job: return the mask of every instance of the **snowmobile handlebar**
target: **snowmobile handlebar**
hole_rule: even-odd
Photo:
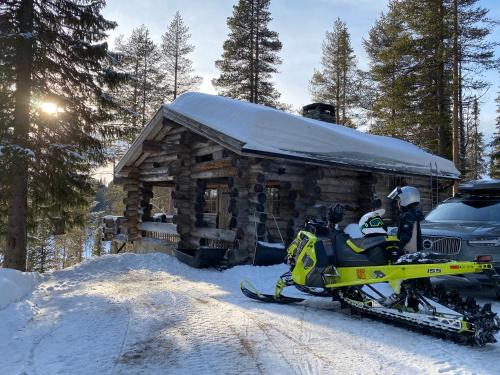
[[[328,229],[329,225],[335,225],[343,220],[344,212],[347,211],[354,212],[355,208],[351,206],[337,203],[328,208],[327,217],[306,218],[303,228],[313,233],[321,232]]]

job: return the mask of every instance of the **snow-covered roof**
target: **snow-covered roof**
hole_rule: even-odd
[[[459,178],[459,172],[451,161],[431,154],[412,144],[395,138],[372,135],[342,126],[294,115],[268,107],[223,97],[200,93],[190,92],[182,95],[169,105],[163,105],[163,116],[210,138],[241,154],[255,154],[301,160],[305,162],[331,164],[342,166],[418,175],[435,175],[448,178]],[[125,164],[123,159],[118,166]]]

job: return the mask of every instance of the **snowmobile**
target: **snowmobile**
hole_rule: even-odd
[[[475,262],[442,260],[440,254],[422,253],[401,254],[398,238],[381,232],[360,238],[353,238],[324,220],[309,220],[288,247],[286,261],[290,268],[277,282],[274,295],[259,293],[247,279],[241,283],[241,290],[246,297],[265,302],[285,304],[303,302],[303,298],[289,297],[282,294],[284,288],[294,286],[301,291],[316,296],[331,298],[341,303],[341,308],[353,313],[385,321],[462,343],[481,345],[496,342],[495,335],[500,329],[500,319],[491,309],[491,303],[480,307],[473,298],[462,299],[456,292],[449,292],[430,283],[430,277],[484,272],[500,290],[500,278],[487,257],[479,257]],[[370,220],[373,225],[384,225],[378,216]],[[380,285],[385,285],[390,293],[381,292]]]

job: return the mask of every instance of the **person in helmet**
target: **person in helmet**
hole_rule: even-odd
[[[368,213],[362,216],[359,222],[359,226],[360,230],[364,236],[369,236],[379,234],[387,235],[387,228],[382,218],[385,213],[385,209],[379,209]]]
[[[399,211],[398,236],[400,243],[400,249],[408,253],[420,251],[423,249],[420,222],[425,218],[420,209],[420,193],[415,187],[409,186],[405,186],[403,187],[396,187],[388,196],[388,198],[397,201]]]

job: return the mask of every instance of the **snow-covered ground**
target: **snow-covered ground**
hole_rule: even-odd
[[[0,310],[4,308],[11,303],[16,302],[24,298],[27,294],[31,293],[41,279],[40,275],[36,273],[22,272],[10,269],[6,269],[0,268]]]
[[[24,300],[12,303],[0,312],[0,374],[7,374],[228,374],[432,374],[453,373],[500,374],[500,344],[491,344],[482,348],[462,346],[374,321],[346,316],[329,300],[310,297],[304,304],[288,306],[265,304],[247,299],[238,291],[241,279],[250,279],[256,287],[270,292],[278,276],[286,270],[284,266],[262,267],[240,266],[223,272],[192,269],[166,254],[137,255],[124,254],[93,259],[73,268],[48,274]],[[500,311],[500,304],[495,302],[494,311]],[[300,293],[290,290],[289,295]]]

